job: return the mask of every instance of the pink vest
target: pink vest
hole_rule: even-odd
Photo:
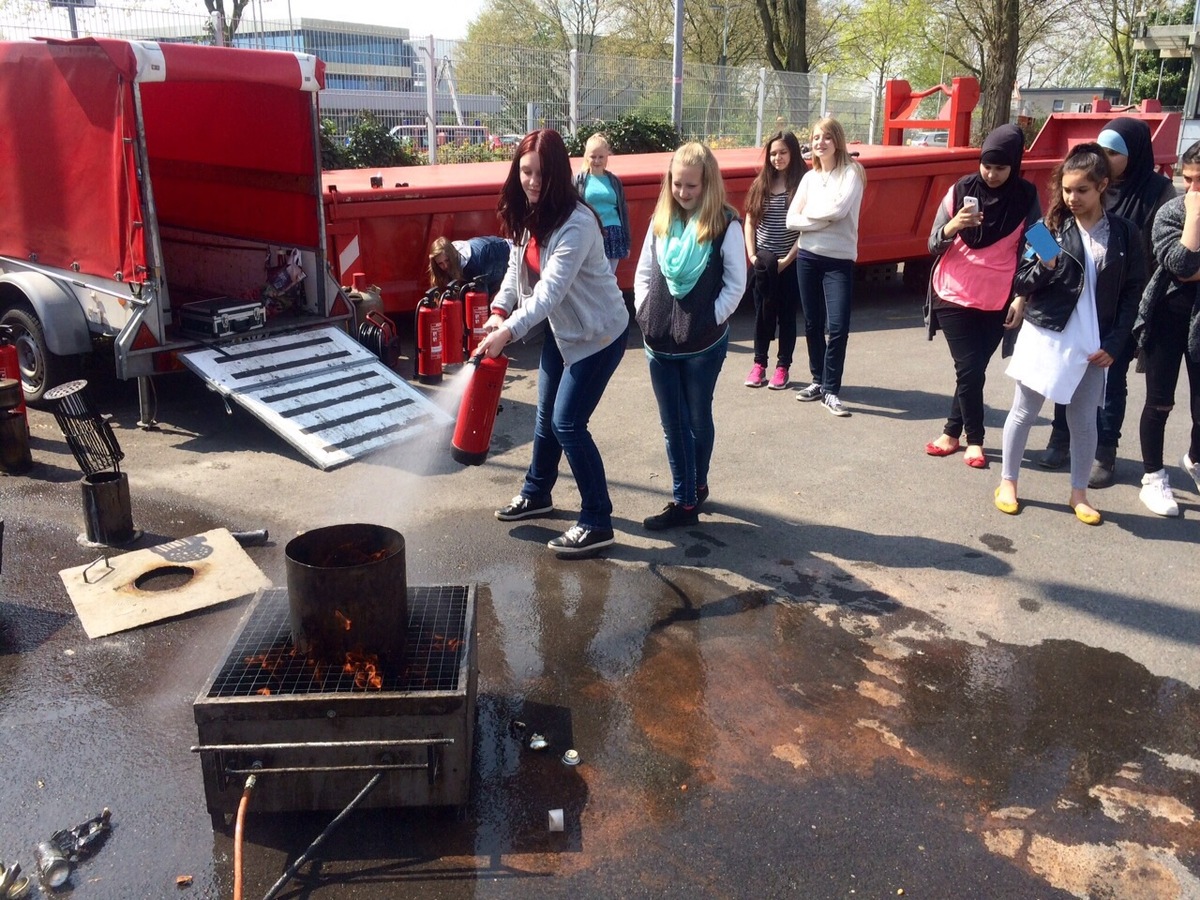
[[[1009,300],[1018,261],[1018,245],[1023,236],[1024,228],[1018,228],[997,242],[985,248],[972,248],[957,237],[938,261],[932,279],[932,288],[942,300],[965,307],[988,311],[1001,310]],[[953,203],[953,187],[944,201],[948,208]]]

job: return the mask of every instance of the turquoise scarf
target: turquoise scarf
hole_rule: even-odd
[[[705,268],[712,250],[711,243],[698,243],[696,219],[694,215],[685,227],[679,219],[673,219],[668,234],[662,240],[659,255],[659,265],[672,296],[679,298],[686,296],[696,284]]]

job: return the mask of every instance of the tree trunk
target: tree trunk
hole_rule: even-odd
[[[982,73],[980,126],[984,135],[1010,121],[1012,93],[1015,84],[1020,30],[1019,0],[993,0],[1000,39],[994,42],[985,60]]]

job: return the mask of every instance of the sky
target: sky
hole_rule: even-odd
[[[446,39],[460,39],[465,37],[468,23],[480,12],[486,0],[261,0],[263,16],[268,20],[287,19],[289,1],[292,18],[309,17],[408,28],[413,37],[432,34],[436,37]]]

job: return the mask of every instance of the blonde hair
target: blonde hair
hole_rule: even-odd
[[[847,148],[848,144],[844,128],[841,123],[831,116],[826,116],[815,122],[810,130],[810,134],[817,131],[821,131],[833,139],[835,147],[834,164],[834,169],[844,166],[857,168],[859,176],[865,183],[865,172],[862,167],[849,153]],[[824,171],[821,159],[814,153],[811,160],[812,168],[816,171]]]
[[[429,250],[429,271],[431,287],[444,288],[452,282],[463,278],[461,258],[452,241],[443,236],[435,239],[432,243]],[[435,258],[442,253],[446,255],[447,271],[443,271],[435,262]]]
[[[589,138],[587,143],[583,145],[583,172],[589,175],[592,174],[592,163],[588,162],[588,154],[600,146],[612,154],[612,144],[608,143],[608,135],[601,131],[598,131]]]
[[[665,237],[668,233],[673,220],[686,218],[685,212],[672,195],[672,176],[675,169],[695,166],[701,169],[701,196],[699,205],[693,214],[697,222],[697,240],[702,243],[712,240],[724,233],[728,224],[727,212],[737,214],[727,204],[724,184],[716,158],[707,146],[699,142],[688,142],[676,150],[669,167],[663,178],[659,196],[652,219],[653,232],[658,237]]]

